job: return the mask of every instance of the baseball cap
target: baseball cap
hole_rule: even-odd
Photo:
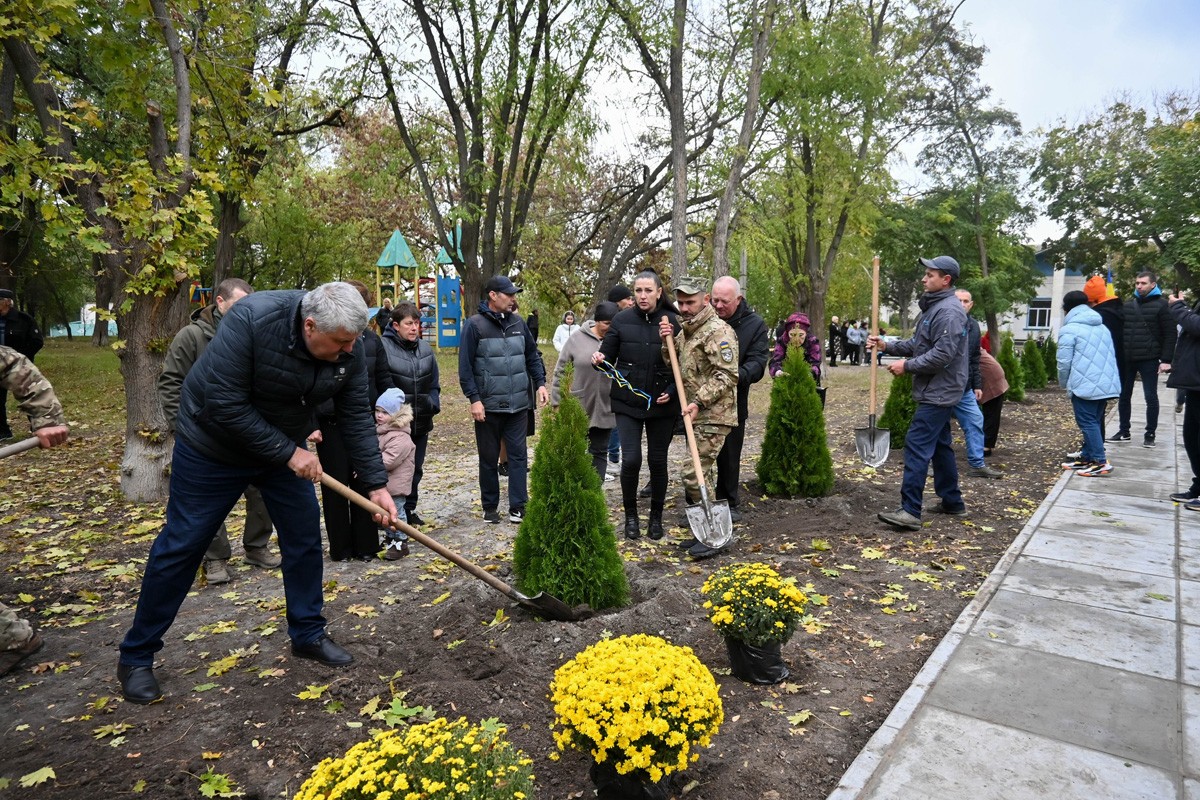
[[[674,288],[676,293],[686,295],[693,295],[705,293],[708,287],[707,281],[694,276],[685,276],[676,283]]]
[[[958,262],[953,257],[942,255],[932,259],[918,258],[919,263],[926,268],[938,270],[951,276],[956,279],[960,276],[960,267]]]
[[[484,288],[485,292],[490,292],[494,291],[510,295],[514,295],[520,293],[523,289],[516,287],[508,277],[501,275],[496,275],[488,279]]]
[[[396,414],[404,404],[405,400],[405,394],[401,389],[392,387],[386,390],[379,397],[375,404],[376,407],[392,415]]]

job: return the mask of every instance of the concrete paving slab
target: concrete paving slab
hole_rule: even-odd
[[[1200,547],[1191,547],[1179,546],[1178,551],[1179,576],[1185,580],[1200,581]],[[1200,532],[1196,533],[1195,539],[1200,543]]]
[[[1169,577],[1175,574],[1175,549],[1169,543],[1140,541],[1138,537],[1121,535],[1121,529],[1079,532],[1050,530],[1044,524],[1033,536],[1023,551],[1023,555],[1043,559],[1052,559],[1073,563],[1101,566],[1120,564],[1124,569]]]
[[[1091,606],[1144,615],[1166,620],[1176,620],[1178,611],[1174,577],[1116,569],[1088,564],[1073,564],[1058,560],[1022,557],[1010,570],[1004,584],[1005,589]]]
[[[1184,781],[1184,800],[1200,800],[1200,781],[1189,779]]]
[[[1051,737],[1072,744],[1173,771],[1179,771],[1180,735],[1175,726],[1162,723],[1180,717],[1179,691],[1176,682],[1137,675],[1116,669],[974,638],[964,643],[928,695],[929,704],[992,723]],[[1200,689],[1196,689],[1198,714],[1200,711]]]
[[[1172,776],[1160,769],[1025,732],[977,720],[935,708],[922,709],[903,748],[883,766],[879,780],[871,782],[862,798],[872,800],[1065,800],[1173,800],[1179,796]]]
[[[1106,478],[1090,478],[1073,476],[1067,488],[1101,494],[1120,495],[1137,498],[1168,500],[1170,494],[1176,491],[1174,484],[1164,482],[1160,476],[1158,481],[1143,481],[1126,478],[1118,468]]]
[[[1040,526],[1066,532],[1106,534],[1168,545],[1173,545],[1175,540],[1173,526],[1165,525],[1160,518],[1131,515],[1116,516],[1111,512],[1100,509],[1071,507],[1057,505],[1046,513]],[[1197,529],[1198,547],[1200,547],[1200,525]]]
[[[1182,687],[1184,755],[1183,771],[1186,776],[1194,778],[1200,777],[1200,688],[1190,687]]]
[[[1189,580],[1179,580],[1179,593],[1180,619],[1183,623],[1191,625],[1200,625],[1200,582]]]
[[[1200,686],[1200,627],[1189,625],[1182,625],[1180,631],[1181,641],[1181,681],[1187,685]]]
[[[1170,621],[1001,589],[997,592],[972,629],[971,635],[995,640],[1000,642],[1166,679],[1174,679],[1176,675],[1176,624]]]
[[[1090,479],[1072,476],[1069,481],[1067,487],[1061,494],[1056,504],[1065,507],[1088,510],[1093,510],[1124,515],[1145,516],[1161,520],[1174,515],[1174,503],[1150,498],[1134,497],[1123,498],[1118,501],[1098,492],[1084,491],[1078,488]],[[1092,482],[1104,481],[1104,478],[1095,478]]]

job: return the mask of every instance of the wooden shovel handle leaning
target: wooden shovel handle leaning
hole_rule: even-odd
[[[445,547],[435,540],[427,536],[406,523],[398,520],[393,527],[407,535],[415,541],[470,573],[494,588],[511,597],[515,591],[506,583],[477,565]],[[373,514],[377,514],[386,519],[389,515],[383,508],[326,473],[322,473],[320,482],[348,500]]]
[[[706,491],[705,477],[702,469],[690,416],[686,414],[682,414],[688,444],[699,487],[702,493]],[[674,336],[666,338],[666,344],[668,351],[675,383],[680,402],[681,410],[686,409],[688,402],[675,349]]]
[[[872,292],[871,325],[870,335],[878,337],[879,325],[879,295],[880,273],[880,258],[876,255],[873,259]],[[877,398],[877,381],[878,343],[871,348],[869,413],[873,419],[876,414]]]

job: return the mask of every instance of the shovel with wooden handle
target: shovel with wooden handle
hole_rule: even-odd
[[[890,431],[876,427],[877,377],[877,344],[870,349],[870,386],[868,428],[856,428],[856,449],[864,463],[872,467],[880,467],[887,459],[890,452]],[[878,336],[880,265],[880,257],[874,256],[873,263],[872,306],[870,335]]]
[[[732,539],[732,521],[728,502],[724,500],[710,502],[690,416],[682,414],[687,440],[700,493],[701,503],[687,506],[685,512],[694,537],[701,543],[712,549],[720,549],[726,547]],[[681,375],[673,337],[666,337],[666,342],[681,408],[687,408],[688,402]]]
[[[573,621],[587,616],[589,610],[585,605],[575,610],[559,599],[541,592],[531,597],[525,595],[461,555],[450,550],[435,540],[403,522],[397,521],[394,527],[422,545],[499,591],[524,608],[544,618],[563,621]],[[374,514],[387,518],[388,514],[383,508],[329,475],[323,473],[320,480],[322,484],[341,495],[351,502]]]

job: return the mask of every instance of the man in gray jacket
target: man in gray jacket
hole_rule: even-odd
[[[913,375],[913,394],[917,408],[905,439],[904,458],[905,465],[901,491],[901,509],[877,514],[880,520],[899,528],[917,530],[921,528],[922,497],[928,469],[932,462],[935,492],[942,499],[934,512],[961,515],[967,513],[958,484],[958,475],[952,444],[950,420],[968,385],[968,318],[952,286],[960,274],[959,264],[951,256],[939,256],[933,259],[918,259],[926,271],[922,280],[925,291],[919,301],[920,313],[913,338],[888,344],[878,335],[871,335],[867,344],[902,357],[887,367],[896,376],[906,373]]]
[[[163,370],[156,384],[157,393],[170,431],[174,432],[184,380],[215,334],[221,318],[237,301],[253,292],[253,288],[243,279],[229,278],[219,284],[214,293],[214,303],[194,313],[191,323],[177,333],[168,349]],[[280,567],[281,558],[269,550],[268,546],[272,532],[272,524],[259,490],[248,485],[245,492],[246,514],[243,535],[243,546],[247,563],[266,569]],[[232,553],[226,526],[223,521],[205,555],[204,564],[207,583],[213,585],[228,583],[230,578],[226,565]]]

